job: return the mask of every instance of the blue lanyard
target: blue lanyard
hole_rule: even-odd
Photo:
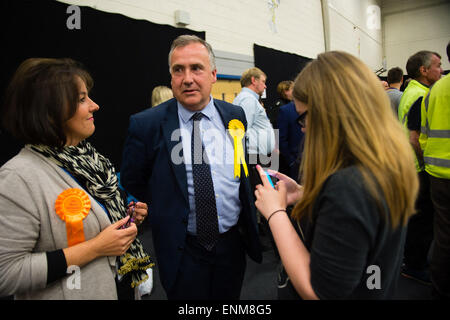
[[[68,171],[65,168],[61,167],[59,168],[63,169],[74,181],[76,181],[79,186],[86,192],[88,193],[81,185],[75,177]],[[95,197],[92,197],[103,209],[108,216],[108,217],[112,222],[112,219],[108,211],[104,206],[104,205],[99,202]]]

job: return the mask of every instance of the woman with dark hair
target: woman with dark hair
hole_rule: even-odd
[[[275,172],[269,172],[280,180],[275,189],[271,187],[263,171],[259,168],[263,185],[258,185],[255,193],[257,200],[255,204],[267,220],[288,276],[299,296],[304,299],[392,299],[401,267],[408,219],[414,212],[414,205],[418,189],[418,180],[415,171],[413,153],[400,125],[391,110],[389,100],[376,76],[360,59],[343,52],[332,51],[321,54],[304,68],[295,80],[293,94],[296,110],[307,110],[301,125],[305,127],[305,142],[301,168],[302,185],[282,174]],[[303,240],[296,232],[286,212],[286,205],[295,205],[291,215],[293,219],[308,224],[303,230]]]
[[[2,118],[4,127],[25,144],[21,152],[0,168],[0,204],[1,210],[0,239],[0,296],[14,295],[16,299],[117,299],[119,287],[119,298],[133,299],[135,289],[149,278],[146,271],[152,265],[140,242],[136,239],[137,227],[147,215],[147,204],[139,202],[127,209],[125,194],[118,188],[118,182],[113,165],[86,140],[95,130],[93,114],[100,108],[88,95],[93,83],[89,74],[75,61],[68,59],[54,59],[32,58],[24,61],[16,71],[7,90]],[[74,274],[69,277],[64,277],[74,270]]]

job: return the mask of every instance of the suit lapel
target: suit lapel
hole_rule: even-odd
[[[173,149],[178,145],[182,143],[181,136],[177,135],[175,137],[179,140],[172,140],[172,135],[175,130],[179,130],[179,123],[177,107],[177,101],[174,99],[168,106],[166,117],[162,123],[162,129],[169,157],[169,162],[173,170],[174,174],[183,196],[187,204],[189,205],[188,195],[187,178],[185,165],[183,160],[180,164],[175,164],[171,158]],[[181,156],[183,156],[183,150],[181,147]]]
[[[219,101],[218,100],[214,100],[214,104],[216,108],[219,113],[224,125],[226,131],[227,129],[228,131],[228,126],[229,122],[233,119],[238,119],[242,121],[239,117],[233,115],[228,108]],[[233,141],[232,137],[229,134],[227,130],[227,134],[229,138]]]
[[[231,140],[233,146],[234,142],[232,137],[229,133],[228,129],[228,125],[231,120],[236,119],[240,120],[244,125],[247,130],[245,120],[240,118],[238,114],[234,114],[227,106],[221,103],[220,100],[214,100],[214,104],[220,115],[225,127],[225,130],[227,130],[227,135],[230,140]],[[247,167],[248,165],[248,156],[246,151],[245,136],[242,140],[245,155],[245,159],[247,163]],[[241,181],[246,178],[242,164],[241,165]]]

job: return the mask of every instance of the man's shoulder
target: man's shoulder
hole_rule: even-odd
[[[291,110],[294,106],[294,102],[292,101],[288,103],[281,106],[280,105],[280,110]]]
[[[258,100],[252,93],[247,90],[243,90],[247,88],[243,88],[239,94],[236,97],[233,102],[235,104],[239,104],[243,102],[244,101],[258,101]]]
[[[437,92],[435,91],[439,90],[435,88],[439,88],[439,89],[444,88],[448,88],[450,85],[450,73],[444,76],[439,80],[435,83],[431,89],[434,89],[433,92]]]
[[[295,107],[293,102],[289,102],[289,103],[284,105],[279,108],[279,113],[282,114],[289,114],[295,112]]]
[[[240,109],[240,106],[235,104],[234,102],[232,103],[230,103],[224,100],[214,99],[214,103],[224,107],[227,107],[231,108]]]
[[[244,110],[241,106],[221,100],[214,99],[214,103],[216,107],[221,115],[225,115],[226,113],[226,118],[232,119],[235,118],[241,120],[244,124],[245,128],[247,125],[247,121]]]
[[[397,89],[390,89],[386,91],[387,94],[393,96],[400,96],[404,93],[403,92]]]
[[[222,100],[214,99],[214,104],[215,102],[216,106],[227,111],[228,112],[235,114],[239,114],[243,113],[243,111],[242,107],[234,103],[230,103],[226,101]]]
[[[137,113],[132,115],[131,118],[138,121],[142,119],[148,120],[149,118],[152,119],[158,119],[165,116],[165,115],[168,111],[169,107],[176,103],[176,100],[173,98],[159,105],[145,109]]]

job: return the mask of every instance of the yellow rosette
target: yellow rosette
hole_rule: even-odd
[[[85,241],[83,226],[83,219],[88,215],[91,205],[88,195],[82,190],[74,188],[70,188],[62,192],[57,198],[55,202],[55,210],[57,215],[66,223],[67,239],[69,247]]]
[[[234,177],[240,177],[241,168],[240,170],[240,164],[242,164],[246,176],[248,176],[248,171],[247,166],[245,161],[245,157],[242,143],[242,139],[244,138],[245,133],[245,129],[243,123],[236,119],[234,119],[229,122],[228,127],[229,132],[234,142]]]

